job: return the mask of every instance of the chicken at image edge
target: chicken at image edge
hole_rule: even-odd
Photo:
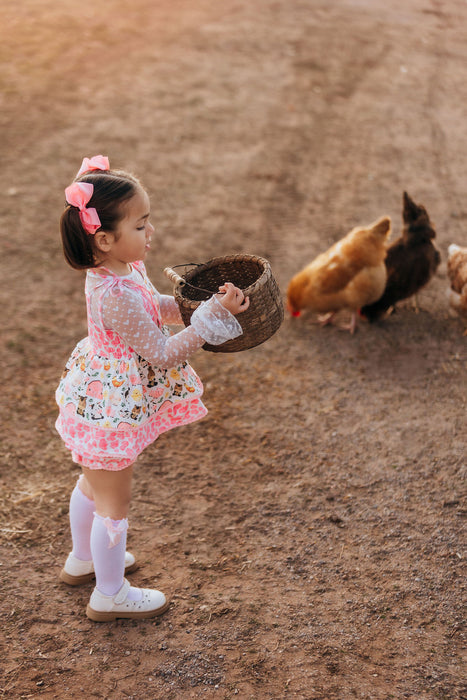
[[[450,283],[448,293],[449,305],[461,316],[467,318],[467,247],[462,247],[452,243],[448,248],[447,267],[448,278]]]
[[[292,315],[297,316],[306,309],[319,314],[329,314],[323,323],[329,323],[337,312],[346,309],[352,312],[350,324],[346,327],[352,334],[356,327],[357,313],[362,306],[372,303],[380,298],[386,285],[387,275],[385,260],[387,247],[386,243],[391,231],[391,220],[386,215],[367,227],[355,227],[343,238],[337,242],[326,252],[321,254],[290,280],[287,291],[287,306]]]

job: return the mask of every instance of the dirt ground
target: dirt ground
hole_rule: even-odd
[[[451,241],[466,245],[467,191],[467,3],[462,0],[139,0],[60,0],[2,0],[0,29],[1,133],[2,355],[0,620],[0,697],[135,699],[219,698],[331,700],[409,698],[419,700],[467,698],[465,651],[465,416],[467,388],[465,325],[447,307],[446,250]],[[418,297],[418,312],[409,300],[378,325],[361,322],[355,335],[288,316],[273,339],[249,351],[227,355],[198,352],[191,361],[203,379],[208,416],[202,421],[164,435],[139,458],[130,521],[129,546],[141,564],[130,580],[136,585],[161,587],[172,599],[171,609],[159,620],[94,624],[84,616],[92,585],[72,590],[57,579],[70,545],[67,502],[78,473],[56,433],[54,392],[64,363],[76,342],[86,334],[83,275],[66,267],[57,234],[64,192],[84,156],[100,153],[140,175],[150,194],[158,236],[146,265],[158,289],[172,292],[163,267],[240,251],[268,257],[282,292],[293,273],[353,227],[388,213],[393,221],[393,239],[400,231],[403,190],[426,206],[436,228],[442,263],[435,277]]]

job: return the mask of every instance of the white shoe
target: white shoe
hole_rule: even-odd
[[[60,579],[65,583],[72,586],[80,585],[92,581],[95,577],[93,561],[85,561],[78,559],[70,552],[67,559],[64,567],[60,573]],[[125,552],[125,575],[129,574],[135,571],[138,567],[134,556],[129,552]]]
[[[130,583],[124,578],[124,583],[118,592],[114,596],[109,596],[102,593],[95,588],[91,596],[86,612],[87,617],[94,621],[99,622],[111,621],[120,618],[129,618],[133,619],[150,618],[158,616],[164,613],[169,608],[169,603],[164,595],[161,591],[148,589],[140,589],[143,597],[138,601],[133,601],[127,600],[127,595],[130,588]]]

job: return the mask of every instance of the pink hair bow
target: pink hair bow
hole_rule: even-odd
[[[88,208],[87,205],[93,194],[94,188],[93,183],[79,182],[75,182],[65,189],[66,200],[69,204],[78,208],[81,222],[85,230],[90,234],[95,234],[96,230],[100,228],[101,224],[98,214],[95,208]]]
[[[102,170],[104,171],[109,170],[109,160],[106,156],[98,155],[91,158],[85,157],[82,162],[81,166],[78,172],[76,177],[78,177],[85,172],[96,170]]]

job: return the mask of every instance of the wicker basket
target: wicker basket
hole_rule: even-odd
[[[213,352],[236,352],[257,346],[272,336],[281,325],[284,315],[283,305],[279,288],[273,276],[269,262],[261,257],[244,254],[238,254],[215,258],[203,264],[191,264],[175,266],[186,268],[182,277],[171,268],[166,268],[163,273],[174,282],[174,296],[179,306],[182,318],[187,327],[190,323],[191,316],[201,301],[206,300],[218,291],[219,286],[227,282],[231,282],[242,290],[250,299],[249,308],[236,316],[243,330],[243,335],[216,346],[205,343],[203,349]]]

